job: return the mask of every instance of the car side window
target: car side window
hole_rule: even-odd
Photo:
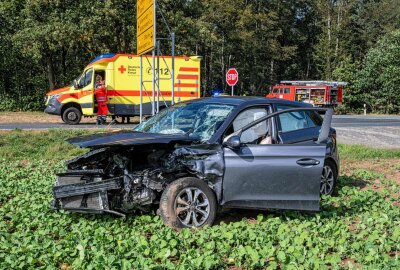
[[[313,123],[317,126],[321,126],[323,122],[323,120],[319,113],[314,111],[311,111],[307,112],[309,116]]]
[[[242,143],[249,144],[267,144],[268,140],[270,136],[268,121],[264,121],[250,128],[242,133],[240,138]],[[268,113],[266,108],[250,108],[245,110],[238,114],[238,115],[233,122],[226,135],[228,135],[239,130],[248,124],[258,119],[267,115]]]
[[[85,74],[85,79],[83,87],[87,86],[88,85],[92,82],[93,69],[88,70]]]
[[[278,131],[281,132],[287,132],[304,129],[307,128],[311,128],[316,126],[316,124],[310,116],[309,112],[303,111],[297,111],[295,112],[291,112],[283,113],[278,116],[279,122],[279,126]],[[292,108],[292,107],[287,106],[277,105],[277,111],[279,111]]]

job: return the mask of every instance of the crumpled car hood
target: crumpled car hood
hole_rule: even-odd
[[[167,144],[173,142],[185,142],[189,143],[195,141],[186,135],[165,134],[151,133],[145,133],[132,131],[123,131],[103,133],[77,137],[67,140],[71,144],[78,146],[82,148],[95,148],[109,146],[123,146],[132,145],[155,144]]]

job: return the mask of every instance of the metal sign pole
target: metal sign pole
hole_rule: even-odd
[[[152,115],[156,114],[155,113],[155,49],[153,49],[152,52]]]
[[[140,123],[142,123],[143,111],[143,92],[142,94],[143,88],[143,66],[142,55],[140,55]]]
[[[158,39],[157,44],[157,64],[156,68],[157,80],[157,102],[156,111],[157,113],[159,112],[159,108],[160,90],[160,60],[159,62],[160,54],[160,42]]]
[[[171,104],[174,105],[174,91],[175,85],[174,81],[175,77],[174,72],[175,74],[175,67],[174,63],[175,53],[175,34],[173,31],[171,34],[171,45],[172,65],[171,72],[172,86],[171,90],[172,88]]]
[[[234,86],[232,84],[231,92],[231,96],[235,95],[234,94]]]
[[[182,81],[178,80],[178,86],[179,84],[178,89],[178,102],[180,102],[180,96],[181,98],[180,93],[180,88],[181,82]]]
[[[143,92],[144,90],[146,95],[149,99],[151,104],[152,109],[152,115],[154,115],[156,110],[155,109],[155,65],[156,43],[157,39],[156,36],[157,2],[156,0],[137,0],[136,3],[137,4],[136,8],[137,31],[136,35],[137,41],[137,53],[140,57],[140,84],[141,82],[140,89],[140,121],[142,121],[143,113]],[[145,74],[152,72],[152,80],[143,80],[143,61],[142,56],[151,51],[152,49],[152,65],[146,55],[146,61],[147,61]],[[152,98],[148,95],[146,87],[145,82],[152,82]],[[147,69],[147,64],[152,67]]]
[[[152,115],[156,114],[155,113],[155,58],[156,48],[153,48],[152,53]],[[154,46],[156,43],[156,18],[157,2],[158,1],[154,0],[154,7],[153,5],[154,11]]]

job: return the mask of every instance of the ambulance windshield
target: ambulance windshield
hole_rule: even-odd
[[[182,103],[166,109],[149,119],[148,121],[141,124],[134,129],[135,131],[166,134],[187,134],[189,137],[199,141],[204,142],[210,139],[212,135],[216,132],[232,111],[235,106],[231,105],[200,102],[196,102],[192,103]]]

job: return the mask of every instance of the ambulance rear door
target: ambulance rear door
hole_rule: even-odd
[[[120,55],[113,63],[112,72],[113,76],[110,81],[107,91],[108,97],[108,107],[111,113],[115,115],[136,115],[135,105],[139,103],[140,89],[140,66],[139,57],[131,55]]]

